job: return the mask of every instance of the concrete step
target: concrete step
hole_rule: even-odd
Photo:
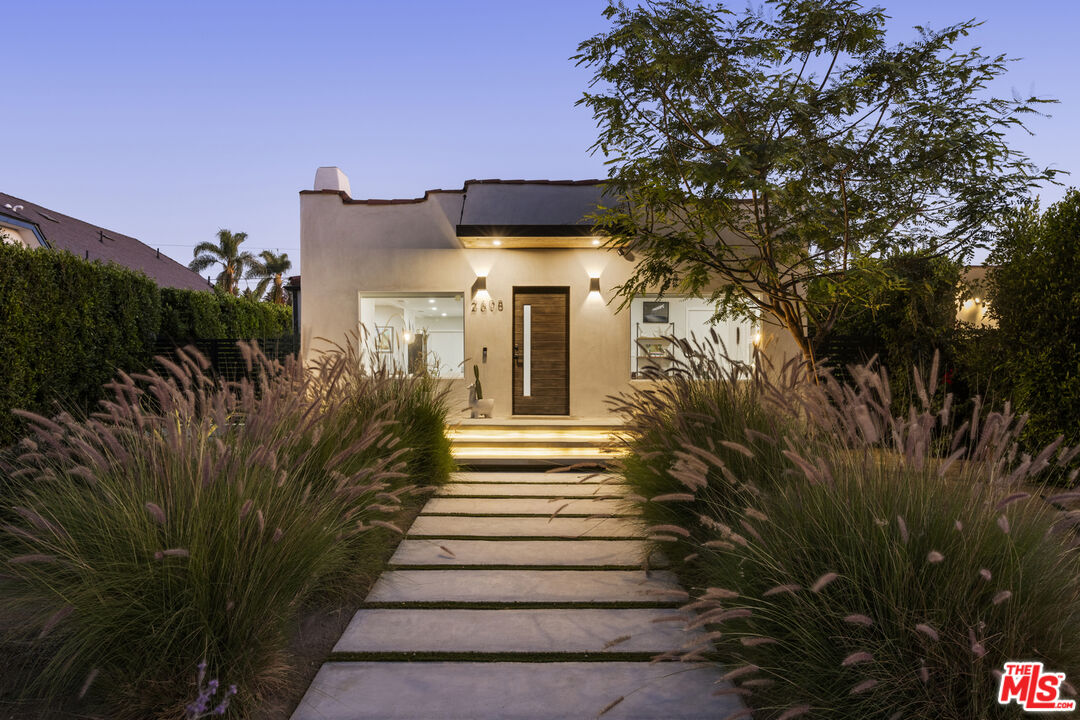
[[[610,570],[389,570],[382,574],[367,597],[366,603],[519,603],[652,603],[672,602],[672,595],[662,593],[678,587],[675,576],[666,570],[653,572]]]
[[[676,610],[657,608],[632,608],[628,609],[360,609],[356,614],[332,652],[502,653],[513,652],[553,653],[559,652],[624,654],[629,653],[662,653],[700,640],[701,633],[684,631],[686,617]]]
[[[608,485],[622,482],[621,477],[613,473],[597,471],[569,471],[547,472],[538,469],[530,471],[514,470],[460,471],[454,474],[453,481],[461,483],[479,483],[490,485],[532,483],[549,484],[603,484]]]
[[[407,538],[400,543],[389,563],[394,566],[420,565],[425,566],[489,565],[508,566],[640,566],[649,550],[645,542],[637,540],[444,540],[426,540]],[[656,557],[650,566],[661,567],[661,561]]]
[[[503,663],[499,662],[331,662],[323,665],[291,720],[558,720],[596,718],[602,713],[604,720],[715,720],[742,709],[742,703],[733,695],[715,696],[720,670],[715,667],[668,663],[616,662]]]
[[[630,514],[632,510],[627,501],[620,499],[568,498],[516,498],[512,497],[498,498],[437,497],[430,499],[421,512],[425,515],[454,514],[463,515],[525,515],[548,516],[613,516]]]
[[[588,497],[595,498],[616,498],[624,496],[629,490],[626,485],[612,483],[608,484],[530,483],[450,483],[439,488],[435,497],[512,497],[519,496],[528,497],[551,498]]]
[[[419,516],[407,533],[410,538],[426,537],[525,538],[603,538],[628,539],[645,537],[644,526],[640,522],[625,518],[559,518],[531,517],[522,518]]]

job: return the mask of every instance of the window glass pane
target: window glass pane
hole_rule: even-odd
[[[696,339],[702,342],[710,339],[710,328],[715,330],[719,340],[715,351],[734,361],[749,364],[752,360],[754,333],[753,324],[744,320],[722,320],[714,324],[709,323],[715,311],[712,305],[704,299],[670,296],[658,297],[645,295],[635,298],[631,305],[631,366],[632,376],[648,368],[665,368],[671,365],[671,356],[681,357],[671,339]]]
[[[394,295],[374,294],[360,296],[360,323],[369,362],[383,364],[395,370],[415,375],[426,373],[443,378],[462,378],[464,358],[464,303],[462,294],[432,293],[428,294],[411,293]]]

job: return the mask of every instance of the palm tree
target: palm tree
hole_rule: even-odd
[[[189,269],[200,272],[213,265],[220,264],[224,267],[217,279],[217,286],[234,295],[239,295],[239,282],[245,267],[254,265],[257,261],[250,252],[240,251],[239,247],[247,238],[247,233],[242,232],[234,233],[226,229],[220,229],[217,234],[218,243],[202,242],[194,248],[194,259],[189,265]]]
[[[270,282],[270,278],[262,278],[254,288],[249,287],[240,292],[240,297],[257,302],[263,301],[266,289]]]
[[[267,280],[272,278],[273,284],[265,300],[279,304],[286,304],[286,296],[283,285],[283,275],[290,269],[292,264],[286,252],[276,255],[267,249],[259,253],[259,259],[254,260],[247,275],[248,278],[258,277]],[[260,289],[266,285],[260,284]]]

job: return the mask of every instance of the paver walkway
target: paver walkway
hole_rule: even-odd
[[[720,719],[743,708],[735,695],[716,695],[720,673],[714,666],[648,661],[657,654],[695,644],[700,638],[683,630],[682,617],[667,592],[678,587],[673,574],[662,569],[645,572],[642,527],[621,498],[626,489],[610,477],[580,473],[492,472],[463,472],[428,502],[302,700],[292,720],[471,720],[595,718],[658,720]]]

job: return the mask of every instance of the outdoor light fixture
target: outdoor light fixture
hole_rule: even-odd
[[[753,341],[753,345],[760,345],[762,341],[763,336],[761,331],[757,331],[754,336]]]
[[[598,246],[602,243],[601,242],[599,238],[594,238],[592,241],[592,245],[594,246]]]
[[[472,287],[472,295],[474,298],[480,295],[487,295],[487,289],[486,284],[487,276],[485,275],[479,275],[475,280]]]
[[[501,246],[502,242],[500,239],[496,239],[494,240],[493,241],[493,245],[496,246]]]
[[[590,277],[589,293],[592,294],[593,293],[600,294],[600,281],[599,277]]]

